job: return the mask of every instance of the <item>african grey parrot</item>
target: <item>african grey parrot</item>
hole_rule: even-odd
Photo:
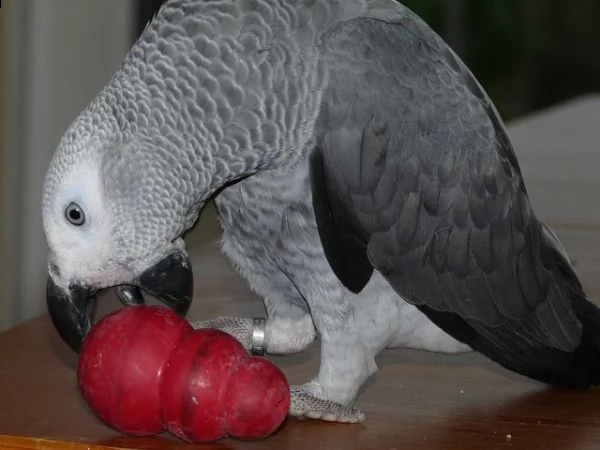
[[[498,113],[472,74],[437,34],[405,7],[392,0],[166,0],[107,85],[66,131],[48,168],[43,197],[43,222],[49,248],[48,309],[59,334],[76,351],[90,327],[95,292],[115,285],[124,304],[142,303],[141,288],[185,315],[191,299],[192,274],[182,235],[193,226],[205,203],[214,197],[223,234],[222,249],[266,306],[267,322],[250,318],[218,318],[195,326],[215,326],[231,333],[249,349],[287,355],[305,349],[319,334],[321,341],[320,369],[313,380],[292,388],[292,415],[351,422],[365,419],[353,404],[360,387],[376,370],[375,356],[386,347],[405,347],[452,353],[475,349],[508,369],[558,387],[586,387],[600,381],[600,313],[586,295],[558,239],[533,213],[514,151]]]

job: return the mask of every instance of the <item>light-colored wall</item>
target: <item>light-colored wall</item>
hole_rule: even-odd
[[[134,0],[5,0],[2,5],[2,28],[4,52],[4,94],[0,99],[4,121],[0,144],[0,175],[2,200],[0,213],[0,329],[8,327],[39,314],[45,310],[46,248],[41,223],[40,200],[44,174],[50,157],[63,131],[81,110],[97,93],[108,80],[122,60],[134,37]]]

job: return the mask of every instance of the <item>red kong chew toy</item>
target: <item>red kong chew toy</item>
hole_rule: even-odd
[[[140,436],[156,434],[164,431],[160,393],[160,383],[163,370],[174,350],[183,337],[192,331],[191,325],[186,321],[167,308],[152,306],[135,306],[121,309],[105,317],[94,326],[84,341],[80,354],[78,369],[78,380],[83,396],[94,413],[108,425],[123,433]]]
[[[161,394],[163,405],[163,414],[167,427],[174,435],[191,442],[204,442],[216,440],[228,435],[243,439],[258,439],[268,436],[278,428],[286,417],[290,403],[289,384],[281,371],[267,360],[249,356],[239,342],[226,333],[210,329],[199,329],[189,335],[176,350],[164,371]]]
[[[211,329],[193,330],[187,322],[166,308],[153,306],[135,306],[122,309],[105,317],[93,327],[83,344],[79,362],[78,379],[83,396],[96,415],[109,425],[122,433],[134,435],[150,435],[162,432],[166,428],[178,437],[191,442],[205,442],[217,440],[228,435],[242,439],[257,439],[266,437],[276,430],[285,419],[290,403],[289,384],[281,371],[267,360],[249,356],[238,341],[226,333]]]

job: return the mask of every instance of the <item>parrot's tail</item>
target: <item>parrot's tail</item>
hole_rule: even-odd
[[[559,388],[583,389],[596,385],[600,385],[600,308],[581,295],[574,295],[571,300],[574,313],[582,325],[582,333],[579,345],[573,350],[569,352],[559,350],[554,348],[525,345],[521,347],[515,346],[512,353],[504,347],[500,349],[481,337],[474,339],[471,343],[473,349],[479,351],[506,368],[510,370],[548,385]]]
[[[532,377],[557,387],[582,388],[600,384],[600,308],[587,298],[565,250],[558,238],[550,228],[544,225],[543,229],[545,239],[554,254],[559,267],[557,277],[563,284],[565,291],[570,293],[571,306],[576,317],[582,325],[582,334],[579,346],[571,353],[553,351],[550,360],[554,364],[543,373]]]
[[[571,309],[581,326],[581,333],[578,346],[570,351],[563,350],[540,343],[536,333],[542,332],[539,323],[526,321],[522,322],[512,322],[490,329],[475,322],[469,322],[455,313],[434,310],[423,305],[418,305],[419,309],[448,334],[471,347],[507,369],[549,385],[562,388],[587,388],[594,385],[600,385],[600,307],[588,299],[563,247],[557,237],[549,228],[545,226],[543,243],[547,245],[546,250],[552,253],[554,263],[553,272],[554,281],[559,288],[554,294],[568,297],[562,299]],[[571,320],[571,316],[564,319]]]
[[[485,354],[508,369],[550,385],[562,388],[587,388],[591,386],[600,384],[600,307],[588,299],[564,248],[556,236],[549,227],[544,226],[543,231],[547,250],[553,253],[555,263],[554,274],[556,283],[560,285],[563,295],[567,295],[573,312],[582,326],[581,338],[578,346],[570,352],[534,345],[519,349],[517,354],[507,355],[494,349],[490,351],[489,342],[483,344]]]
[[[573,371],[571,375],[567,380],[572,379],[571,386],[567,383],[564,387],[587,387],[600,384],[600,308],[583,296],[576,296],[572,302],[573,308],[576,315],[583,327],[582,334],[581,343],[572,354],[572,366],[564,369]],[[560,387],[562,383],[552,383]]]
[[[573,350],[569,352],[548,348],[530,347],[524,350],[520,357],[514,359],[496,354],[491,357],[504,366],[514,371],[555,387],[564,388],[587,388],[594,385],[600,385],[600,308],[587,298],[571,266],[567,263],[566,271],[556,277],[566,285],[563,292],[569,292],[570,302],[573,312],[582,326],[581,338],[578,346]],[[563,257],[566,255],[562,254],[556,256]]]
[[[550,250],[555,252],[556,260],[560,266],[555,273],[556,281],[562,285],[562,292],[567,295],[573,312],[582,326],[581,338],[577,347],[570,351],[563,351],[558,349],[529,342],[522,336],[527,336],[530,325],[526,323],[521,327],[514,323],[496,328],[490,334],[487,329],[476,328],[454,313],[441,312],[422,306],[418,306],[430,319],[448,333],[507,369],[549,385],[562,388],[587,388],[594,385],[600,385],[600,307],[588,300],[576,275],[563,250],[557,248],[553,245]]]
[[[563,284],[564,292],[568,292],[572,309],[575,315],[582,326],[581,338],[578,346],[573,350],[569,352],[548,348],[542,348],[535,346],[526,348],[518,358],[514,359],[496,354],[491,357],[509,369],[558,388],[586,388],[600,384],[600,308],[587,298],[577,277],[563,252],[555,254],[562,264],[561,274],[557,275],[558,282]]]

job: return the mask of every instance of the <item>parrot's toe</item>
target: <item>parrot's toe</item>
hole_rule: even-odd
[[[219,317],[209,320],[194,322],[191,323],[194,329],[207,328],[217,329],[228,333],[239,341],[247,351],[251,351],[254,322],[254,320],[250,318],[228,317]]]
[[[358,408],[351,406],[342,405],[316,396],[311,392],[313,383],[309,383],[305,385],[291,387],[291,400],[289,412],[289,416],[300,418],[317,419],[331,422],[350,423],[360,423],[366,420],[365,414]]]

